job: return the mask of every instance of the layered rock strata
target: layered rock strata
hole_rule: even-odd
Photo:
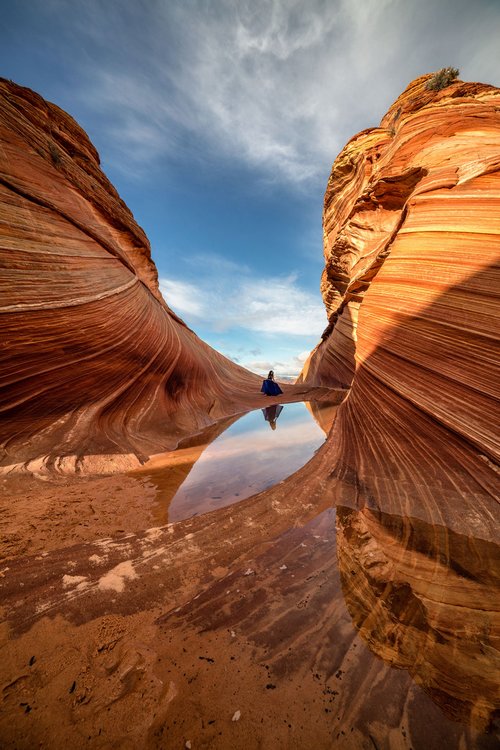
[[[454,425],[461,424],[458,389],[473,388],[484,399],[492,398],[492,364],[491,335],[495,322],[495,275],[499,252],[500,212],[500,135],[499,90],[487,85],[457,82],[438,92],[426,90],[427,75],[412,82],[381,121],[380,127],[362,132],[350,140],[335,161],[325,194],[323,219],[325,267],[321,288],[330,324],[302,375],[311,381],[351,383],[355,369],[362,366],[429,411],[433,411],[429,377],[455,395],[443,408],[449,414],[455,412]],[[406,341],[393,342],[394,330],[407,328]],[[428,370],[428,378],[413,380],[414,370]],[[464,380],[464,362],[469,362],[470,371]]]
[[[457,81],[439,92],[426,90],[427,75],[412,82],[382,120],[380,127],[365,131],[352,138],[335,161],[325,194],[324,213],[325,270],[320,284],[330,324],[300,375],[304,382],[352,386],[348,396],[338,409],[323,459],[329,463],[327,488],[339,512],[337,550],[344,591],[353,620],[370,647],[387,661],[409,670],[452,718],[491,722],[500,703],[498,682],[500,630],[500,558],[497,545],[500,518],[498,470],[499,379],[498,375],[500,211],[500,91],[492,86]],[[425,528],[426,539],[423,548],[415,548]],[[439,539],[441,551],[437,557],[431,552]]]
[[[239,747],[254,742],[315,747],[494,748],[497,717],[500,625],[497,476],[490,447],[494,421],[489,343],[495,334],[491,258],[495,241],[495,186],[476,189],[497,177],[496,166],[474,178],[474,170],[486,168],[486,140],[497,142],[497,90],[460,82],[441,92],[426,92],[424,77],[403,94],[398,122],[374,133],[395,140],[400,128],[411,128],[394,146],[395,153],[420,140],[409,124],[422,102],[433,127],[418,119],[436,149],[421,166],[416,158],[399,187],[388,179],[375,192],[396,194],[365,216],[365,239],[386,227],[390,240],[359,286],[348,268],[329,297],[331,327],[307,365],[303,378],[314,383],[353,384],[343,404],[310,406],[329,439],[308,464],[278,485],[235,505],[159,528],[145,524],[148,488],[135,487],[133,512],[123,510],[137,478],[108,477],[72,483],[72,495],[56,490],[69,480],[59,476],[41,484],[23,476],[16,502],[6,501],[5,509],[33,508],[23,528],[39,525],[38,538],[24,548],[15,523],[9,562],[0,583],[12,637],[1,643],[5,708],[0,730],[7,743],[50,744],[129,740],[148,747],[219,742]],[[427,214],[416,191],[437,166],[448,139],[435,140],[444,107],[450,149],[441,166],[444,171],[460,145],[469,182],[437,192]],[[354,203],[373,166],[354,150],[337,199]],[[361,233],[361,220],[346,227],[345,246]],[[200,398],[186,393],[183,403],[194,409]],[[31,503],[37,485],[43,485],[43,502]],[[478,112],[465,131],[462,116]],[[76,505],[85,482],[84,509]],[[467,257],[468,244],[483,255]],[[405,223],[418,216],[418,231]],[[60,511],[61,501],[79,508]],[[471,191],[469,204],[459,190]],[[351,141],[370,140],[368,132]],[[73,523],[77,511],[85,524]]]
[[[352,385],[352,390],[336,421],[340,433],[382,420],[394,431],[401,420],[414,429],[425,416],[444,428],[463,441],[466,455],[479,457],[485,470],[498,456],[498,386],[497,367],[499,318],[500,184],[500,91],[492,86],[457,81],[439,92],[426,90],[427,75],[411,83],[383,118],[380,127],[361,132],[348,143],[334,163],[324,199],[324,247],[326,263],[321,286],[330,324],[300,377],[306,382]],[[416,409],[414,423],[406,422],[412,409]],[[352,460],[361,470],[363,461]],[[416,444],[420,435],[414,431],[413,439]]]
[[[0,247],[0,310],[2,337],[0,353],[1,462],[5,467],[22,464],[67,470],[128,468],[152,453],[170,448],[185,432],[194,432],[220,416],[237,410],[249,391],[258,392],[258,378],[229,361],[202,342],[165,303],[159,291],[157,275],[146,236],[100,168],[98,154],[83,130],[65,112],[24,87],[0,80],[0,218],[2,239]]]

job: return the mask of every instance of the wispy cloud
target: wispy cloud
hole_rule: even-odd
[[[258,360],[246,359],[240,362],[245,368],[258,374],[266,375],[267,372],[272,369],[278,379],[295,379],[301,371],[305,360],[301,360],[301,355],[297,355],[283,361],[274,361],[270,359],[264,360]]]
[[[208,296],[203,300],[200,299],[198,288],[194,285],[181,280],[161,279],[160,284],[161,292],[171,308],[175,311],[184,316],[188,316],[193,319],[198,320],[202,319],[209,303]]]
[[[354,131],[374,125],[403,87],[415,76],[451,63],[461,68],[465,78],[492,81],[500,79],[500,61],[496,52],[500,9],[497,3],[460,0],[310,0],[220,0],[212,2],[109,3],[93,0],[75,14],[76,39],[83,38],[99,52],[97,66],[88,53],[81,90],[88,107],[105,116],[111,146],[125,168],[145,171],[164,157],[177,158],[187,150],[191,159],[230,158],[254,167],[266,178],[300,185],[326,173],[337,152]],[[58,9],[65,8],[73,13],[74,4],[61,2]]]
[[[295,275],[272,279],[229,274],[215,279],[207,274],[195,284],[178,279],[160,279],[160,287],[168,304],[195,328],[200,323],[216,332],[223,332],[233,328],[240,328],[264,334],[297,336],[312,335],[319,337],[326,324],[326,314],[320,297],[301,288]]]
[[[304,346],[314,346],[326,324],[326,314],[320,296],[304,290],[296,273],[272,279],[258,276],[245,267],[211,254],[199,254],[194,268],[203,268],[203,273],[186,279],[183,275],[160,279],[160,288],[169,306],[208,342],[248,369],[262,374],[273,368],[278,377],[297,377],[309,352]],[[274,358],[277,351],[281,352],[277,362]],[[190,267],[189,258],[184,269]]]

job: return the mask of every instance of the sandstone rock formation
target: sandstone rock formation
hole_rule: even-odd
[[[62,470],[128,468],[154,451],[169,449],[183,433],[196,431],[220,416],[232,412],[249,391],[258,391],[258,379],[208,347],[172,312],[162,299],[146,236],[99,167],[99,156],[83,130],[65,112],[24,87],[0,80],[0,217],[2,229],[1,258],[1,317],[2,345],[0,353],[1,464],[7,466],[32,461],[31,467],[44,464]]]
[[[386,428],[393,432],[413,429],[411,443],[418,452],[421,442],[429,439],[428,452],[434,445],[423,424],[426,418],[444,430],[440,438],[463,441],[462,459],[480,461],[475,476],[490,474],[489,462],[498,459],[498,380],[495,376],[498,332],[498,263],[500,243],[500,91],[492,86],[456,81],[440,92],[426,90],[427,75],[412,82],[384,117],[379,128],[364,131],[349,141],[334,163],[325,196],[324,213],[325,268],[321,288],[330,324],[302,372],[301,381],[354,386],[337,417],[338,435],[352,431],[346,450],[353,457],[349,462],[368,478],[369,472],[356,452],[377,451],[376,440],[383,441]],[[397,443],[390,447],[397,462]],[[373,436],[361,445],[361,434]]]
[[[337,549],[346,600],[354,621],[371,648],[389,662],[407,668],[452,717],[477,716],[488,723],[498,703],[500,608],[498,532],[499,382],[498,374],[500,210],[500,91],[492,86],[457,81],[439,92],[426,90],[427,75],[412,82],[384,117],[379,128],[364,131],[349,141],[334,163],[325,196],[324,217],[325,268],[321,286],[330,324],[305,366],[300,379],[309,383],[352,386],[348,396],[338,408],[323,460],[329,459],[328,487],[339,514]],[[441,553],[435,557],[432,550],[439,538]]]
[[[235,505],[158,528],[151,518],[151,486],[141,485],[141,472],[95,479],[9,477],[19,485],[4,501],[0,534],[10,542],[0,588],[9,628],[0,644],[4,700],[0,734],[10,744],[65,746],[91,741],[155,748],[169,744],[247,746],[253,742],[282,746],[413,748],[419,750],[494,748],[500,666],[499,509],[496,474],[494,349],[498,318],[494,303],[499,227],[499,90],[457,82],[440,92],[427,91],[424,77],[411,84],[377,129],[355,136],[336,161],[325,202],[326,269],[322,285],[331,325],[303,371],[303,395],[311,384],[352,386],[343,403],[309,405],[328,438],[309,463],[282,482]],[[89,454],[149,453],[232,409],[216,386],[220,377],[231,379],[235,409],[241,409],[256,381],[202,344],[159,299],[143,236],[107,184],[95,206],[92,191],[76,186],[97,167],[91,146],[80,146],[84,169],[60,149],[25,155],[26,143],[15,130],[59,113],[30,92],[5,84],[1,124],[18,176],[1,177],[10,217],[17,216],[4,243],[12,279],[21,279],[19,308],[3,311],[17,363],[6,391],[5,464],[24,451],[25,456],[76,454],[87,464]],[[183,481],[200,446],[188,440],[173,481]],[[110,296],[85,302],[94,291],[81,268],[100,267],[99,289]],[[37,295],[23,303],[31,289],[27,272],[36,257]],[[82,287],[82,305],[70,305],[73,283]],[[75,141],[87,142],[71,120]],[[161,455],[150,462],[151,471],[161,468]],[[37,124],[32,137],[50,132]],[[52,263],[44,278],[42,260]],[[183,381],[187,365],[194,378]]]
[[[330,325],[304,370],[303,379],[350,384],[356,367],[372,374],[405,397],[478,443],[492,447],[492,432],[473,417],[464,421],[463,394],[472,387],[478,397],[477,410],[484,414],[492,405],[492,355],[491,332],[496,321],[493,302],[495,270],[499,252],[500,208],[499,186],[500,142],[499,90],[487,85],[456,82],[439,92],[426,90],[426,75],[411,84],[390,109],[378,128],[364,131],[352,138],[336,159],[326,190],[323,215],[325,267],[321,287]],[[436,404],[434,394],[440,389],[444,403]],[[425,368],[427,377],[414,377]]]
[[[497,544],[450,531],[444,527],[364,509],[360,511],[339,507],[337,511],[337,539],[338,563],[346,605],[361,636],[373,651],[387,663],[406,669],[452,720],[488,725],[500,699],[498,682],[500,635],[500,611],[490,594],[500,589],[499,548]]]

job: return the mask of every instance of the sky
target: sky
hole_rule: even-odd
[[[33,89],[71,114],[87,132],[101,156],[101,166],[149,237],[165,300],[201,338],[232,359],[261,374],[272,367],[278,376],[296,376],[327,323],[318,286],[323,265],[321,214],[326,183],[336,155],[351,136],[365,128],[377,125],[385,111],[414,77],[448,66],[460,68],[460,79],[500,85],[500,0],[79,0],[0,0],[0,75]]]

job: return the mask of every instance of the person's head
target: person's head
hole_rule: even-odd
[[[268,379],[272,379],[274,378],[274,374],[273,370],[270,370],[268,375]]]
[[[276,430],[276,421],[271,419],[269,423],[272,430]]]

